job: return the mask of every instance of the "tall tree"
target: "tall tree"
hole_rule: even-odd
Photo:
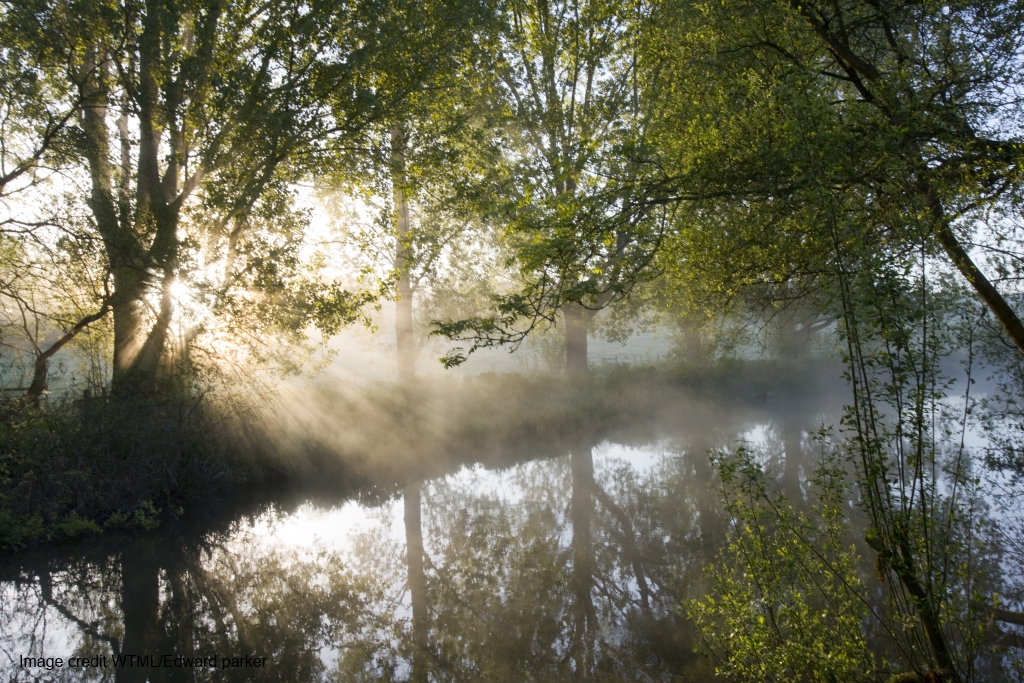
[[[593,312],[628,292],[636,273],[646,266],[659,237],[622,189],[630,167],[622,152],[635,142],[644,117],[639,102],[635,67],[644,10],[641,5],[585,0],[569,0],[555,3],[514,0],[506,4],[494,89],[503,96],[502,160],[493,177],[488,212],[503,224],[523,285],[519,290],[497,298],[495,314],[465,320],[440,322],[439,331],[449,337],[473,342],[472,349],[519,341],[539,323],[555,323],[560,309],[565,330],[567,371],[586,373],[587,328]],[[465,357],[459,349],[447,358],[447,364],[457,364]]]
[[[835,240],[851,245],[857,241],[879,252],[915,248],[923,235],[929,256],[941,256],[966,279],[1018,349],[1024,350],[1024,329],[1013,306],[1013,289],[999,290],[984,266],[1003,280],[1017,280],[1021,250],[1014,226],[1022,190],[1021,155],[1024,151],[1020,112],[1021,7],[1017,4],[973,0],[957,4],[843,3],[826,6],[791,2],[743,2],[712,10],[687,3],[665,4],[645,53],[644,79],[659,116],[652,135],[648,201],[690,204],[686,217],[693,230],[682,229],[678,248],[694,248],[684,260],[679,250],[668,250],[669,258],[728,292],[746,284],[772,285],[778,298],[795,300],[822,284],[822,275],[837,272]],[[828,226],[851,226],[833,235]]]
[[[466,205],[466,185],[486,152],[483,133],[484,103],[487,97],[483,74],[491,72],[489,49],[495,41],[495,6],[491,1],[445,0],[438,2],[394,2],[394,12],[402,17],[407,32],[400,53],[410,73],[404,75],[393,68],[377,75],[379,88],[393,88],[395,82],[413,84],[387,115],[367,130],[363,146],[367,153],[356,159],[345,159],[336,172],[320,179],[331,191],[358,195],[378,208],[383,218],[370,230],[363,230],[359,238],[370,269],[381,269],[383,259],[391,260],[386,285],[395,299],[395,338],[399,379],[414,376],[419,342],[415,333],[414,301],[438,275],[442,251],[472,225]]]
[[[1014,234],[1020,195],[1020,43],[1021,8],[1015,4],[976,2],[948,5],[885,3],[814,5],[774,2],[739,2],[728,6],[666,5],[649,58],[647,77],[671,82],[659,106],[650,200],[687,206],[665,258],[693,289],[717,296],[759,289],[773,305],[787,300],[809,301],[838,319],[854,398],[844,423],[857,467],[858,492],[871,525],[866,542],[877,555],[878,576],[891,578],[888,620],[916,625],[900,644],[904,665],[927,677],[969,679],[979,644],[975,625],[986,609],[970,598],[973,566],[964,562],[961,575],[948,572],[970,548],[970,531],[956,523],[932,524],[937,517],[974,520],[971,483],[962,476],[963,446],[947,482],[938,465],[945,448],[935,405],[950,390],[937,361],[962,342],[950,328],[952,289],[936,273],[959,271],[1020,350],[1012,286],[1000,293],[974,260],[971,250],[1012,280],[1022,253]]]
[[[58,55],[41,65],[48,80],[64,84],[66,105],[77,113],[65,172],[82,180],[94,233],[102,244],[112,285],[108,303],[113,315],[113,386],[121,394],[154,392],[171,346],[179,292],[202,284],[209,311],[241,320],[245,307],[261,309],[247,318],[261,334],[277,327],[296,335],[312,323],[329,332],[353,316],[364,299],[303,270],[298,255],[303,220],[295,220],[288,186],[332,148],[351,140],[402,92],[399,85],[386,92],[369,86],[367,73],[395,60],[394,35],[381,40],[376,32],[389,28],[385,7],[371,2],[340,6],[333,3],[163,2],[126,0],[112,3],[38,2],[12,4],[2,17],[7,30],[20,32],[22,40]],[[184,331],[185,342],[204,331],[202,323]]]
[[[104,293],[104,273],[91,262],[97,256],[95,246],[82,238],[81,220],[61,202],[52,200],[46,190],[62,182],[60,172],[74,153],[74,122],[82,102],[73,85],[60,77],[61,55],[50,40],[36,40],[15,21],[0,20],[0,41],[6,47],[0,60],[0,108],[4,114],[0,132],[0,205],[5,213],[0,220],[0,344],[7,349],[4,376],[22,386],[6,388],[25,393],[7,402],[3,412],[10,413],[37,402],[47,389],[51,359],[63,348],[109,312]]]

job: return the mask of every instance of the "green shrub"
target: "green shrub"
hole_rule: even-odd
[[[19,547],[43,540],[63,541],[115,528],[151,529],[157,525],[161,509],[179,509],[188,501],[265,477],[261,463],[243,450],[236,433],[209,400],[198,398],[167,398],[129,401],[106,397],[52,401],[0,425],[0,547]]]
[[[850,494],[839,455],[823,450],[823,461],[813,480],[814,502],[807,514],[793,509],[782,494],[770,490],[763,472],[750,453],[741,448],[734,454],[717,456],[726,508],[732,523],[729,539],[718,564],[707,569],[714,593],[687,603],[688,611],[697,624],[705,648],[717,659],[717,671],[736,681],[806,681],[828,683],[868,681],[875,677],[876,664],[862,631],[868,611],[857,569],[860,559],[851,541],[851,527],[843,511]]]

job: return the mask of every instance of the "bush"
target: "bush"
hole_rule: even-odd
[[[718,564],[706,569],[713,584],[713,594],[688,602],[689,611],[697,625],[705,648],[717,659],[717,671],[735,681],[810,681],[828,683],[868,681],[875,677],[876,665],[862,630],[867,614],[865,590],[858,576],[859,556],[851,541],[851,527],[843,512],[850,495],[843,464],[839,456],[823,447],[822,463],[812,479],[812,507],[807,513],[794,510],[782,494],[770,490],[764,473],[750,452],[740,448],[736,454],[722,454],[716,458],[722,484],[721,489],[731,521],[730,537]]]
[[[52,401],[0,425],[0,547],[19,547],[41,540],[68,540],[110,528],[152,528],[162,511],[175,510],[190,501],[226,488],[265,477],[264,467],[239,451],[237,432],[224,416],[218,416],[214,404],[205,398],[179,397],[132,401],[107,397]]]

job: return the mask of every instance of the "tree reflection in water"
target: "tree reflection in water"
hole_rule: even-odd
[[[426,683],[428,679],[428,638],[429,626],[427,608],[426,579],[424,568],[424,554],[421,513],[420,481],[407,486],[403,493],[407,564],[407,583],[410,596],[412,616],[412,671],[411,680],[417,683]]]
[[[267,669],[190,670],[121,668],[97,670],[89,681],[334,681],[382,680],[441,681],[654,681],[711,677],[711,662],[694,653],[697,636],[678,606],[683,598],[703,592],[702,568],[713,560],[725,531],[707,457],[707,450],[734,445],[751,423],[708,414],[695,415],[657,448],[651,468],[639,469],[608,455],[596,438],[577,440],[563,458],[522,462],[498,471],[473,468],[445,477],[407,483],[399,491],[400,501],[369,509],[375,522],[355,533],[325,527],[320,531],[348,539],[343,548],[321,543],[297,547],[287,543],[283,525],[260,525],[252,520],[288,518],[272,508],[250,518],[241,517],[188,539],[146,539],[92,552],[65,550],[28,555],[5,572],[0,609],[0,643],[11,680],[32,680],[16,666],[18,655],[45,656],[138,654],[267,657]],[[779,469],[785,487],[799,491],[803,433],[814,429],[814,415],[777,420],[764,447],[766,460],[785,456]],[[70,680],[88,677],[65,669],[61,675]],[[650,435],[636,435],[636,444],[651,443]]]
[[[407,618],[402,643],[386,652],[395,659],[382,666],[384,652],[340,644],[347,674],[361,671],[367,679],[387,678],[422,680],[421,662],[426,660],[429,680],[565,681],[669,680],[678,675],[710,675],[708,662],[693,653],[694,641],[690,626],[678,611],[677,588],[697,587],[703,566],[717,546],[702,534],[716,532],[714,498],[705,478],[695,481],[696,468],[707,468],[706,448],[665,457],[652,471],[641,473],[624,463],[608,463],[595,478],[594,446],[580,441],[565,458],[521,464],[498,475],[478,470],[404,489],[406,549],[397,548],[394,555],[374,554],[378,566],[365,569],[380,576],[407,551],[409,559],[419,557],[418,543],[423,542],[422,564],[412,559],[400,590],[408,589],[410,607],[395,610]],[[413,521],[417,507],[409,502],[422,495],[422,517],[418,526]],[[420,604],[427,615],[426,638],[417,617]],[[422,579],[426,598],[420,602],[417,585]],[[416,658],[425,642],[427,657]]]

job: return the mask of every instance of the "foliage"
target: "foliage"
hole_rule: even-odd
[[[64,183],[45,177],[30,187],[43,200],[65,197],[77,219],[36,219],[22,192],[7,203],[19,232],[6,233],[36,250],[24,252],[28,265],[54,253],[80,269],[83,262],[100,266],[90,288],[73,290],[83,314],[64,328],[71,337],[110,314],[113,319],[112,383],[119,394],[157,391],[161,375],[183,366],[172,361],[195,345],[216,358],[235,342],[254,341],[244,352],[262,361],[278,355],[289,343],[302,342],[311,326],[328,336],[355,319],[374,293],[351,292],[322,275],[324,260],[301,253],[309,221],[294,208],[294,183],[322,163],[345,156],[345,146],[423,80],[424,63],[404,52],[411,44],[397,40],[403,20],[401,3],[288,3],[274,7],[249,3],[141,3],[128,1],[99,4],[64,2],[19,3],[5,9],[0,21],[17,46],[4,53],[5,67],[35,63],[17,78],[40,87],[6,90],[10,125],[4,128],[4,146],[19,165],[58,164]],[[21,154],[23,139],[55,118],[53,111],[65,111],[54,141],[34,156]],[[69,241],[89,246],[98,265],[68,246]],[[36,351],[41,384],[45,384],[45,350]],[[60,316],[47,310],[57,302],[38,302],[39,315]],[[46,269],[41,276],[57,283],[59,271]]]
[[[256,402],[267,367],[293,372],[318,365],[314,350],[384,295],[399,299],[412,337],[412,294],[421,294],[418,319],[437,318],[436,334],[469,343],[444,359],[455,366],[477,348],[519,342],[536,329],[564,322],[567,350],[596,309],[633,297],[607,320],[605,335],[619,339],[651,319],[669,320],[689,343],[670,380],[709,391],[760,394],[799,359],[817,333],[839,342],[853,399],[841,426],[856,484],[847,490],[838,452],[824,447],[812,508],[793,510],[773,492],[747,452],[719,462],[730,511],[739,523],[715,576],[719,598],[690,605],[725,671],[740,678],[851,680],[891,673],[971,680],[991,668],[992,605],[1002,577],[983,502],[981,463],[966,443],[976,407],[997,443],[988,463],[1019,475],[1023,325],[1020,318],[1024,9],[1020,2],[855,0],[817,5],[776,0],[622,2],[581,0],[287,2],[131,0],[29,0],[0,8],[0,203],[0,341],[5,383],[30,386],[4,408],[0,508],[10,545],[128,525],[149,526],[157,513],[227,477],[261,479],[265,462],[238,463],[232,438],[257,421],[225,396],[206,402],[206,389],[248,383],[230,398]],[[452,451],[605,424],[639,409],[624,390],[607,401],[587,395],[599,386],[622,389],[614,372],[590,382],[569,383],[539,400],[514,382],[456,405],[468,416],[449,437]],[[382,451],[408,425],[438,425],[411,408],[452,409],[414,386],[401,396],[382,391]],[[89,358],[88,393],[41,405],[61,348]],[[317,242],[314,211],[301,206],[309,182],[362,219]],[[734,384],[726,346],[738,347],[751,326],[783,362],[754,365]],[[848,497],[861,505],[880,582],[859,574],[848,534]],[[321,455],[345,449],[338,413],[355,418],[377,409],[343,402],[328,430],[310,429],[296,441]],[[969,388],[978,354],[1005,371],[1001,393],[978,401]],[[579,591],[567,616],[587,628],[584,566],[565,579]],[[586,516],[590,482],[577,470],[571,514]],[[941,363],[965,352],[967,382],[959,385]],[[424,448],[390,462],[393,471],[414,466]]]
[[[878,254],[922,247],[959,271],[1013,337],[1013,313],[1005,308],[1010,286],[998,292],[964,250],[973,246],[997,273],[1013,261],[1014,207],[1019,205],[1020,79],[1019,6],[1013,3],[970,2],[959,5],[887,3],[848,3],[817,7],[795,3],[756,2],[722,5],[683,2],[663,5],[645,53],[649,96],[656,98],[647,154],[649,202],[682,205],[679,225],[663,253],[663,269],[680,280],[683,296],[711,308],[749,288],[761,289],[775,305],[803,297],[825,305],[836,292],[827,280],[841,267],[851,272],[861,265],[855,258],[840,265],[835,261],[841,243],[858,242]]]
[[[244,441],[244,425],[223,412],[226,406],[205,396],[167,398],[145,402],[119,400],[113,396],[87,396],[81,399],[50,399],[43,408],[26,411],[0,426],[0,516],[4,521],[0,535],[0,547],[15,548],[44,541],[63,541],[116,529],[153,529],[162,517],[200,497],[266,479],[269,460],[255,457]]]
[[[901,272],[885,268],[870,286],[862,280],[844,294],[843,336],[847,346],[848,374],[855,398],[844,419],[859,479],[862,504],[870,524],[866,541],[876,551],[879,578],[893,577],[887,616],[904,630],[905,640],[898,645],[901,657],[917,670],[939,669],[958,679],[969,680],[984,666],[978,657],[991,613],[992,597],[1000,577],[993,553],[999,547],[986,539],[987,520],[980,493],[977,463],[964,441],[971,407],[970,385],[972,368],[968,362],[962,407],[951,410],[941,405],[952,389],[952,379],[943,374],[939,360],[967,341],[959,335],[972,327],[958,326],[953,314],[961,304],[962,290],[929,284],[927,267]]]
[[[837,303],[841,317],[840,333],[852,400],[842,424],[845,438],[841,445],[856,473],[855,497],[867,520],[867,544],[876,554],[876,578],[887,587],[880,603],[854,581],[842,581],[850,599],[870,606],[874,624],[862,627],[871,651],[883,657],[878,670],[965,680],[984,676],[994,662],[982,645],[990,636],[993,594],[999,585],[998,546],[988,536],[989,523],[980,496],[977,462],[964,442],[971,408],[972,341],[978,321],[956,317],[967,294],[921,255],[924,249],[882,259],[867,245],[855,241],[836,249],[838,263],[858,263],[856,272],[838,272]],[[770,586],[777,567],[760,564],[759,554],[731,555],[728,571],[747,572],[760,591]],[[951,397],[954,380],[943,372],[942,359],[966,345],[968,349],[963,397]],[[745,524],[764,512],[775,516],[774,524],[790,524],[787,510],[761,489],[762,507],[736,508]],[[705,618],[717,611],[725,620],[733,619],[758,633],[754,616],[735,601],[702,606]],[[747,494],[756,480],[753,472],[726,467],[723,471],[726,483]],[[775,637],[787,646],[802,643],[800,633],[782,632]],[[734,586],[720,583],[723,594],[747,595]],[[798,536],[811,554],[819,544]],[[772,546],[793,553],[784,537]]]
[[[1011,3],[947,5],[848,3],[819,6],[773,2],[668,5],[652,36],[645,75],[657,84],[648,91],[662,98],[649,149],[651,202],[680,204],[679,221],[659,255],[673,294],[666,301],[709,311],[754,307],[771,312],[804,307],[810,316],[836,322],[853,395],[843,429],[857,477],[857,494],[871,529],[867,542],[878,555],[879,578],[887,582],[886,605],[877,614],[892,641],[885,657],[895,669],[968,681],[991,663],[980,648],[998,575],[980,501],[978,464],[965,444],[972,406],[970,362],[961,396],[954,398],[954,379],[943,370],[942,360],[966,348],[971,359],[980,326],[969,297],[978,296],[1009,345],[1018,345],[1014,285],[991,282],[972,258],[996,253],[1016,231],[1009,219],[1019,201],[1019,109],[1020,7]],[[981,263],[997,273],[1017,251]]]
[[[474,316],[437,320],[435,334],[472,344],[467,350],[455,349],[445,360],[446,366],[458,365],[474,349],[521,341],[533,329],[554,324],[563,304],[580,304],[593,311],[624,297],[647,270],[666,222],[632,210],[628,179],[632,177],[627,150],[642,133],[645,115],[636,86],[637,45],[646,19],[644,5],[569,0],[556,3],[514,2],[505,5],[492,83],[499,115],[494,132],[499,156],[483,178],[486,183],[477,200],[477,212],[501,226],[504,240],[512,252],[506,266],[517,274],[517,288],[493,294],[490,310]]]
[[[826,434],[819,434],[822,457],[809,483],[810,510],[795,510],[782,494],[771,489],[767,477],[751,452],[740,446],[734,454],[720,453],[715,457],[725,509],[730,521],[728,545],[722,550],[720,566],[710,565],[707,570],[713,584],[713,594],[688,602],[688,612],[698,625],[703,643],[716,659],[718,672],[737,681],[863,681],[873,679],[879,663],[870,651],[863,629],[870,608],[858,574],[859,555],[850,538],[849,501],[851,493],[844,461],[837,451],[825,443]]]

